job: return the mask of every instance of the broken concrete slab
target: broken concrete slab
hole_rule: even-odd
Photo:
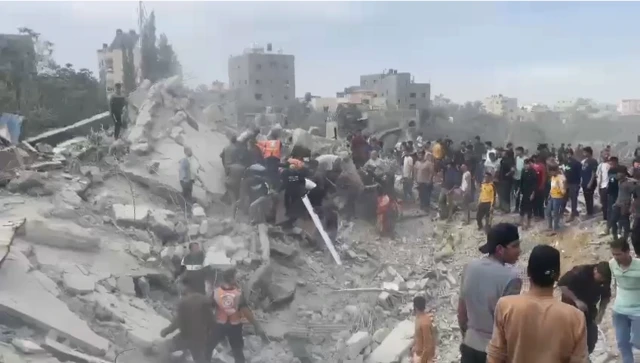
[[[237,264],[233,260],[228,257],[227,256],[225,251],[220,249],[218,246],[213,246],[208,248],[206,252],[205,257],[204,265],[216,269],[220,269],[224,270],[235,266]]]
[[[60,294],[60,290],[55,282],[39,270],[32,270],[29,274],[36,278],[36,280],[40,283],[41,287],[57,298]]]
[[[16,349],[24,354],[38,354],[46,352],[40,345],[30,340],[17,338],[13,338],[11,343]]]
[[[261,254],[263,261],[269,261],[270,257],[270,241],[268,235],[268,226],[265,224],[259,224],[258,227],[259,238],[260,242]]]
[[[74,224],[58,222],[51,220],[29,220],[27,223],[28,235],[24,239],[35,244],[44,245],[64,249],[68,249],[87,252],[94,252],[99,250],[101,245],[101,238],[93,231]]]
[[[65,361],[69,361],[79,363],[110,363],[106,361],[74,350],[48,336],[45,339],[44,345],[45,349],[49,351],[53,355],[60,360]]]
[[[0,268],[4,260],[11,250],[15,235],[18,230],[24,230],[26,219],[17,220],[13,221],[4,219],[0,219]]]
[[[298,249],[293,246],[280,242],[274,241],[270,241],[270,251],[272,254],[280,256],[285,258],[289,258],[293,257],[298,253]]]
[[[179,236],[178,235],[175,230],[175,223],[171,220],[175,217],[175,213],[171,211],[163,209],[154,209],[149,211],[149,223],[151,231],[162,241],[165,242],[175,239]]]
[[[391,363],[398,362],[402,357],[408,353],[414,341],[415,323],[410,320],[404,320],[398,324],[376,349],[372,353],[367,360],[367,363]]]
[[[144,228],[148,225],[150,212],[152,210],[148,207],[143,205],[136,205],[126,204],[128,205],[120,204],[113,204],[112,208],[113,216],[116,222],[125,226],[132,226],[138,228]]]
[[[129,250],[131,254],[143,260],[146,260],[151,254],[151,246],[149,243],[138,241],[132,241],[129,247]]]
[[[66,304],[41,287],[40,282],[28,272],[30,267],[20,258],[12,258],[10,253],[0,271],[0,312],[9,314],[23,320],[26,324],[30,324],[45,330],[56,330],[60,336],[69,340],[73,344],[83,350],[96,355],[104,355],[109,346],[109,342],[92,331],[85,322],[69,310]]]
[[[95,281],[92,277],[83,275],[80,272],[76,273],[71,273],[67,272],[63,274],[62,279],[64,290],[73,295],[79,295],[91,293],[95,290]]]
[[[116,278],[116,286],[119,291],[124,294],[131,296],[136,296],[135,285],[132,277],[128,276],[120,276]]]
[[[9,345],[4,343],[0,343],[0,361],[4,363],[23,363],[27,361],[22,358],[18,353],[17,355],[16,349]]]
[[[359,331],[354,334],[347,340],[346,345],[346,350],[345,354],[347,359],[355,359],[371,342],[371,337],[369,333],[365,331]]]
[[[271,302],[270,307],[272,309],[276,309],[282,306],[287,304],[292,301],[295,295],[296,291],[296,282],[292,280],[282,280],[278,281],[274,281],[268,286],[267,291],[269,297]]]
[[[99,293],[97,292],[86,296],[87,301],[93,302],[113,314],[116,319],[121,322],[127,333],[127,337],[135,346],[146,349],[151,348],[154,341],[160,339],[159,332],[171,323],[166,319],[158,315],[153,308],[140,299],[123,295],[118,296],[107,293]]]

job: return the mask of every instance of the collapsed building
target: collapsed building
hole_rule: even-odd
[[[0,233],[0,357],[9,362],[54,363],[60,361],[85,362],[156,362],[165,341],[159,335],[172,318],[178,297],[173,275],[190,242],[202,244],[207,272],[211,274],[236,266],[250,303],[271,341],[266,345],[248,330],[245,340],[248,362],[294,362],[381,363],[408,362],[414,334],[411,299],[418,294],[424,295],[437,320],[439,362],[458,362],[459,333],[455,315],[460,272],[464,263],[480,254],[475,250],[483,238],[472,227],[453,227],[425,218],[407,219],[395,238],[372,237],[370,224],[359,220],[341,223],[335,245],[341,264],[311,234],[313,229],[295,228],[289,231],[264,224],[253,225],[233,218],[229,208],[218,201],[224,190],[220,152],[227,142],[227,134],[240,132],[217,103],[208,104],[174,77],[152,85],[147,82],[129,97],[131,120],[122,140],[116,141],[97,129],[86,131],[88,126],[101,123],[107,115],[102,114],[64,130],[66,140],[55,139],[60,132],[52,131],[0,151],[0,161],[6,155],[16,162],[9,168],[5,162],[6,188],[0,191],[2,205]],[[190,145],[203,168],[204,188],[195,189],[196,204],[189,219],[182,211],[177,172],[184,145]],[[299,129],[283,132],[290,145],[304,145],[318,153],[340,153],[345,144]],[[607,255],[603,239],[584,244],[594,226],[582,225],[576,233],[576,245],[564,246],[571,260]],[[613,355],[610,322],[605,323],[595,362],[605,362]],[[539,231],[534,230],[523,236],[525,256],[533,241],[540,241]],[[219,361],[231,362],[229,347],[219,346],[213,357]]]

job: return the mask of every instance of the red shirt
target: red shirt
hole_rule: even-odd
[[[537,185],[539,190],[540,190],[544,189],[546,180],[546,169],[544,165],[537,163],[536,163],[532,166],[537,176]]]

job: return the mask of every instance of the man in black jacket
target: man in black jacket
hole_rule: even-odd
[[[115,93],[110,97],[109,104],[109,110],[114,122],[114,138],[117,139],[119,138],[120,132],[123,125],[122,117],[124,108],[128,102],[125,97],[122,93],[122,86],[119,82],[115,86]]]
[[[537,189],[537,175],[532,166],[533,163],[531,159],[527,158],[524,162],[524,168],[519,182],[520,196],[519,194],[520,204],[519,208],[520,216],[520,225],[524,226],[524,217],[527,216],[526,225],[522,228],[529,229],[531,225],[531,218],[532,218]]]

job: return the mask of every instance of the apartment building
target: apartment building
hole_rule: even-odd
[[[624,99],[619,102],[617,108],[618,113],[623,116],[631,116],[640,115],[640,99]]]
[[[123,91],[128,92],[133,90],[126,90],[124,81],[125,73],[125,60],[127,56],[128,49],[132,48],[135,83],[138,84],[142,81],[141,68],[141,51],[139,41],[139,35],[132,29],[126,34],[119,28],[111,44],[104,43],[101,49],[97,50],[99,65],[99,78],[101,82],[106,88],[108,96],[115,90],[115,84],[119,83],[123,85]]]
[[[372,91],[375,97],[385,98],[385,102],[388,109],[425,109],[429,107],[430,103],[430,83],[416,83],[413,76],[408,72],[399,72],[394,69],[390,69],[385,72],[377,74],[364,75],[360,76],[360,90],[365,90]]]
[[[250,48],[245,49],[243,54],[230,57],[228,63],[229,87],[237,102],[242,105],[257,107],[267,107],[284,108],[295,102],[295,56],[288,54],[283,54],[281,50],[273,53],[271,44],[267,44],[266,49],[253,44]]]
[[[517,98],[507,97],[501,94],[493,95],[489,96],[483,101],[483,105],[487,113],[493,114],[499,116],[507,118],[510,121],[518,121],[520,112],[519,111]]]

